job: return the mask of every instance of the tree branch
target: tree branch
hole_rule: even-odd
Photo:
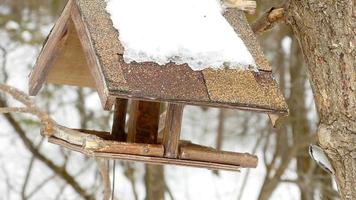
[[[107,159],[104,159],[98,158],[97,161],[98,166],[100,174],[101,174],[102,180],[104,184],[103,185],[104,188],[103,197],[104,200],[110,200],[111,196],[111,187],[110,176],[109,167],[109,163]]]
[[[65,181],[81,196],[85,199],[94,199],[93,195],[88,194],[86,190],[80,186],[78,182],[72,177],[66,169],[56,165],[53,161],[49,159],[45,156],[37,149],[35,144],[28,138],[25,131],[16,121],[11,114],[5,112],[4,116],[7,121],[11,125],[22,141],[27,149],[39,160],[51,169],[54,173],[60,177]],[[26,97],[26,94],[20,92],[15,89],[5,85],[0,84],[0,90],[10,93],[16,99],[20,99],[21,102],[26,102],[27,106],[28,105],[34,106],[30,98]],[[8,107],[4,100],[0,99],[0,107]],[[47,120],[51,119],[48,116]]]
[[[261,17],[252,24],[252,29],[256,34],[260,34],[266,31],[271,29],[276,24],[280,22],[285,21],[285,10],[284,6],[283,6],[275,8],[275,7],[272,8],[261,16]]]

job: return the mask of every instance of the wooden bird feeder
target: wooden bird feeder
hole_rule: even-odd
[[[92,88],[96,90],[100,98],[104,110],[114,110],[114,119],[111,133],[97,131],[79,130],[85,134],[94,135],[112,143],[89,154],[92,156],[134,161],[138,161],[154,164],[168,164],[237,171],[241,168],[253,168],[257,166],[257,157],[246,153],[226,152],[180,140],[181,123],[184,105],[192,105],[236,109],[266,113],[273,119],[277,117],[288,113],[288,108],[274,78],[270,67],[260,48],[254,35],[243,14],[239,10],[227,9],[224,16],[243,40],[256,61],[259,72],[232,69],[193,71],[186,65],[167,64],[167,66],[160,66],[155,63],[132,63],[128,64],[123,61],[123,54],[124,50],[118,38],[118,31],[114,28],[110,17],[105,8],[105,0],[69,0],[64,10],[47,39],[34,68],[30,76],[29,87],[29,95],[36,95],[45,83],[61,85],[68,85]],[[81,146],[52,136],[49,141],[79,152],[88,153]],[[162,105],[168,105],[165,114],[161,116]],[[159,124],[163,124],[163,128],[159,131]],[[125,120],[128,113],[129,119]]]

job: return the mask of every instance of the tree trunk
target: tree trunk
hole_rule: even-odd
[[[356,53],[354,49],[356,32],[353,13],[354,6],[352,0],[321,0],[317,1],[305,0],[294,0],[289,3],[287,18],[301,46],[308,69],[309,77],[313,90],[320,121],[318,128],[318,137],[320,145],[324,149],[331,160],[336,172],[336,179],[342,199],[356,199],[356,114],[355,103],[356,105],[355,91],[356,87],[355,62]]]
[[[145,168],[146,168],[145,177],[146,192],[146,196],[145,200],[164,200],[164,197],[166,189],[166,184],[164,178],[164,166],[152,165],[147,164]]]

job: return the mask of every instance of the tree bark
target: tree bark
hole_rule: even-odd
[[[145,200],[162,200],[166,199],[164,197],[166,189],[166,184],[164,178],[164,168],[163,166],[153,165],[148,165],[147,163],[146,167],[145,178],[146,192],[146,196]]]
[[[355,61],[356,53],[354,48],[355,44],[356,27],[354,22],[355,18],[353,0],[322,0],[316,1],[294,0],[289,3],[288,13],[287,16],[288,22],[292,27],[293,31],[301,46],[308,69],[309,78],[313,90],[320,121],[318,128],[318,138],[321,146],[330,158],[336,172],[336,179],[341,197],[348,200],[356,199],[356,191],[355,189],[356,181],[356,111],[355,107],[356,101],[356,78]]]

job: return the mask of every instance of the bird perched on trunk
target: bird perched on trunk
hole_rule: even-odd
[[[224,0],[224,1],[223,5],[229,8],[236,8],[245,11],[250,14],[256,13],[255,12],[257,5],[256,1],[250,0]]]
[[[333,175],[335,174],[335,172],[327,156],[321,147],[320,147],[316,145],[310,145],[309,148],[309,153],[310,155],[321,168],[330,174]]]

